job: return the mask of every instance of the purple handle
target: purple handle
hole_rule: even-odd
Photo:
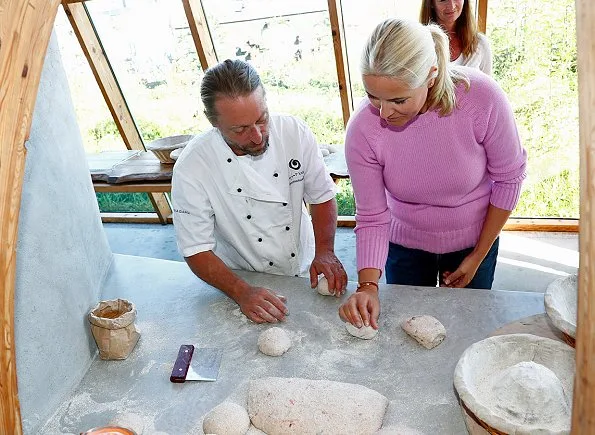
[[[169,380],[173,383],[185,383],[186,377],[192,358],[194,350],[194,345],[181,345]]]

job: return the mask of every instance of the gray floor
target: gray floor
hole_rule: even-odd
[[[539,292],[545,291],[549,283],[560,277],[577,272],[579,259],[578,248],[578,235],[573,233],[504,232],[501,237],[500,250],[493,289]],[[129,224],[103,224],[111,247],[114,253],[133,255],[179,261],[183,261],[176,247],[173,225]],[[351,228],[337,228],[335,248],[337,255],[344,265],[350,280],[357,280],[355,254],[355,234]]]

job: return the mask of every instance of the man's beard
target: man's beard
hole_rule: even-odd
[[[263,145],[262,149],[254,149],[248,145],[241,145],[237,143],[222,135],[224,140],[228,145],[232,149],[236,155],[239,153],[244,155],[257,156],[262,155],[268,149],[269,145],[269,137],[268,133],[265,137],[263,134],[262,143],[255,146],[259,147]]]

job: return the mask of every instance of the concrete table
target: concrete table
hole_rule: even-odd
[[[225,399],[244,400],[247,380],[271,376],[323,379],[362,384],[387,396],[390,402],[384,422],[385,427],[413,429],[424,434],[462,434],[466,431],[453,386],[453,372],[460,355],[471,344],[486,337],[494,330],[512,321],[544,312],[542,293],[429,288],[381,285],[382,310],[379,335],[371,341],[360,340],[347,334],[337,314],[338,299],[319,295],[309,287],[309,278],[285,277],[251,273],[241,273],[249,282],[267,287],[287,297],[291,316],[281,325],[290,335],[294,345],[285,355],[275,358],[260,354],[257,347],[258,334],[271,326],[253,324],[240,314],[236,304],[219,292],[195,278],[184,263],[117,255],[101,298],[125,298],[136,303],[141,340],[126,361],[94,361],[76,391],[64,401],[41,433],[75,433],[113,421],[132,422],[138,432],[149,434],[157,432],[173,434],[202,433],[201,420],[205,413]],[[217,382],[173,384],[168,379],[180,344],[222,348],[223,357]],[[445,325],[448,335],[443,343],[432,350],[424,349],[401,330],[400,321],[417,313],[433,315]],[[355,283],[350,282],[348,294],[354,291]]]

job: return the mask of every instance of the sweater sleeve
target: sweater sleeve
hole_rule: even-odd
[[[357,121],[361,112],[354,115],[347,129],[345,147],[346,158],[356,203],[356,247],[357,267],[358,271],[364,268],[374,268],[383,270],[388,256],[390,214],[387,204],[383,173],[383,168],[370,144],[370,136],[374,134],[366,129],[372,130],[373,121],[365,119]]]
[[[522,183],[526,176],[526,169],[527,155],[525,149],[521,145],[512,109],[505,94],[495,81],[485,76],[485,83],[481,87],[483,91],[480,100],[484,106],[478,105],[476,123],[476,135],[478,135],[478,142],[482,143],[486,152],[488,174],[493,183],[490,202],[493,206],[507,210],[513,210],[516,206],[520,196]]]

